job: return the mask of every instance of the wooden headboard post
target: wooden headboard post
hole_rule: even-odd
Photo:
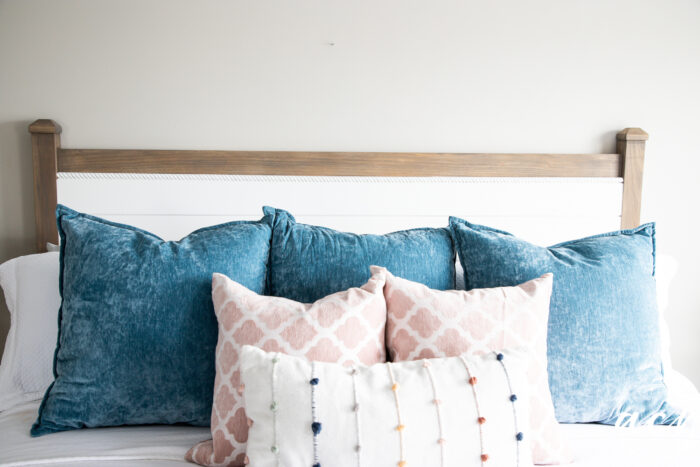
[[[623,179],[623,196],[621,224],[622,229],[636,228],[640,224],[641,205],[645,144],[648,139],[648,134],[639,128],[627,128],[617,134],[617,151],[621,158],[620,175]]]
[[[46,119],[40,119],[32,123],[29,127],[32,139],[32,149],[34,184],[34,205],[36,228],[36,247],[39,252],[45,252],[47,241],[58,245],[58,236],[55,215],[57,200],[58,153],[60,146],[60,140],[61,126],[52,120]]]

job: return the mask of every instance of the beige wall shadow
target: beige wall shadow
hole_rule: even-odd
[[[28,130],[29,120],[0,121],[0,263],[17,256],[34,253],[34,234],[35,230],[33,208],[33,178],[31,154],[31,142]],[[0,352],[4,351],[4,345],[10,322],[10,317],[6,305],[4,296],[2,296],[0,307]]]

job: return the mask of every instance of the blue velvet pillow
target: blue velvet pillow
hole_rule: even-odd
[[[450,224],[464,272],[467,289],[516,285],[551,271],[554,275],[548,331],[548,367],[551,390],[557,417],[560,422],[601,422],[606,424],[651,423],[666,424],[676,422],[678,415],[666,403],[667,390],[664,383],[661,362],[659,321],[654,273],[655,253],[655,224],[646,224],[635,229],[619,231],[562,243],[548,248],[533,245],[508,233],[455,218],[450,218]]]
[[[54,361],[54,382],[46,392],[31,432],[33,436],[77,428],[134,424],[164,424],[183,423],[206,426],[210,423],[215,365],[215,350],[218,329],[211,298],[211,281],[213,272],[222,273],[260,294],[264,290],[271,232],[271,218],[253,222],[233,222],[201,229],[176,242],[167,242],[148,232],[76,212],[59,204],[57,218],[60,240],[60,288],[62,303],[59,313],[59,336]]]
[[[265,207],[263,213],[274,218],[270,257],[268,288],[270,294],[306,303],[312,302],[327,295],[353,287],[359,287],[370,278],[370,265],[384,266],[397,276],[425,284],[430,288],[443,290],[454,288],[455,282],[454,253],[449,228],[422,228],[396,232],[383,235],[361,235],[341,232],[328,228],[297,223],[292,215],[284,210]]]

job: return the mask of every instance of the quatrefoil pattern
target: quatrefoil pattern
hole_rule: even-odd
[[[248,434],[248,422],[245,413],[240,376],[239,350],[245,345],[252,345],[269,352],[278,352],[311,360],[345,364],[362,364],[369,365],[385,361],[385,342],[386,306],[383,293],[385,272],[377,270],[365,285],[327,296],[309,305],[278,297],[261,296],[220,274],[214,274],[212,297],[219,325],[219,337],[216,352],[216,374],[211,424],[212,439],[198,444],[187,453],[186,459],[207,466],[243,466],[245,458],[245,451]]]
[[[515,287],[504,287],[466,291],[437,291],[411,281],[395,277],[387,272],[387,283],[385,289],[388,313],[387,324],[387,345],[392,361],[400,361],[459,356],[466,353],[483,354],[508,348],[526,347],[532,349],[533,358],[530,359],[527,374],[532,387],[530,399],[530,426],[534,463],[539,464],[553,464],[570,462],[571,458],[568,448],[563,441],[555,416],[548,380],[546,351],[548,314],[553,278],[551,273]]]

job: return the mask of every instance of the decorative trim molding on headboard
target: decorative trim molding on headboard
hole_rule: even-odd
[[[36,229],[36,246],[39,251],[45,251],[47,242],[56,243],[58,239],[54,213],[57,200],[57,176],[58,172],[89,173],[183,174],[216,175],[345,176],[350,177],[583,177],[624,178],[621,228],[630,228],[639,225],[645,142],[649,136],[639,128],[628,128],[617,134],[617,154],[500,154],[325,152],[259,151],[66,149],[60,147],[61,126],[52,120],[40,119],[28,126],[32,136]]]

